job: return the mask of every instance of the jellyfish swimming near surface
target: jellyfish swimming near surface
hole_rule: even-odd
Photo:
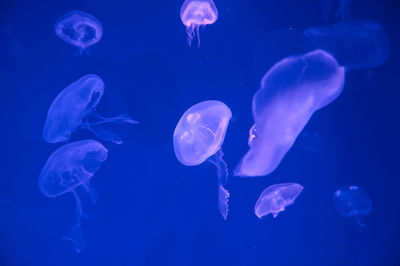
[[[322,50],[316,50],[299,56],[287,57],[276,64],[266,73],[261,82],[261,88],[254,94],[252,106],[253,110],[254,124],[250,130],[248,143],[250,148],[239,163],[234,172],[235,176],[261,176],[269,174],[274,171],[295,142],[296,138],[303,129],[315,111],[329,104],[341,94],[344,83],[345,71],[343,67],[339,66],[334,57]]]
[[[185,26],[188,37],[188,43],[190,47],[193,39],[197,35],[198,42],[198,46],[200,46],[200,39],[199,30],[200,26],[204,26],[209,25],[215,23],[218,17],[218,12],[213,0],[185,0],[181,8],[180,12],[180,16],[182,21]]]
[[[183,165],[190,166],[200,165],[206,160],[217,166],[218,186],[218,203],[219,211],[225,220],[228,214],[228,207],[229,193],[226,187],[228,174],[227,165],[223,158],[223,153],[221,147],[225,137],[227,128],[232,115],[230,109],[222,102],[214,100],[207,100],[199,103],[189,108],[181,117],[175,129],[173,136],[174,151],[177,158]]]
[[[390,47],[387,35],[382,25],[376,21],[364,19],[348,19],[329,26],[321,27],[312,27],[305,30],[304,34],[312,40],[318,49],[322,49],[334,55],[340,65],[345,67],[346,70],[369,69],[378,67],[386,62],[390,54]]]
[[[67,43],[74,46],[78,47],[80,55],[85,50],[87,54],[87,48],[100,41],[102,37],[103,33],[103,29],[102,25],[99,20],[90,14],[82,11],[73,11],[64,15],[57,20],[55,26],[55,32],[58,37]]]
[[[94,203],[96,198],[93,188],[91,188],[90,183],[92,177],[99,169],[101,165],[107,158],[108,150],[100,143],[94,140],[83,140],[70,143],[63,146],[58,149],[51,154],[41,172],[38,181],[38,186],[40,190],[46,197],[55,198],[67,193],[71,193],[74,197],[76,202],[76,218],[77,220],[70,233],[63,237],[63,239],[71,241],[74,245],[76,251],[79,252],[87,245],[82,235],[81,221],[86,215],[82,210],[81,201],[76,190],[82,186]]]
[[[75,81],[59,93],[51,105],[48,112],[46,121],[43,130],[43,137],[46,142],[51,143],[63,142],[69,140],[72,134],[79,129],[87,129],[100,138],[118,144],[122,143],[121,138],[117,135],[110,131],[94,128],[100,125],[107,123],[127,123],[134,124],[138,122],[131,119],[128,115],[124,114],[111,118],[107,118],[97,114],[94,110],[98,104],[104,92],[104,82],[100,77],[94,74],[88,74]],[[90,116],[95,118],[99,121],[93,122],[89,122]]]
[[[357,224],[364,228],[365,226],[361,221],[361,217],[368,215],[372,209],[372,201],[370,197],[366,191],[362,187],[353,185],[347,185],[341,187],[336,191],[334,192],[333,197],[334,206],[339,214],[345,217],[353,217],[357,223]]]
[[[269,214],[272,214],[273,218],[276,218],[279,213],[285,210],[286,207],[293,204],[302,191],[304,186],[296,183],[282,183],[269,186],[263,191],[256,202],[254,211],[256,216],[261,219],[262,218]]]

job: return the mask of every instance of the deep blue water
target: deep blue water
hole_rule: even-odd
[[[351,15],[355,18],[367,18],[380,22],[385,28],[390,41],[391,53],[387,63],[375,69],[348,72],[342,95],[331,104],[315,113],[278,168],[269,176],[253,178],[230,177],[231,208],[227,221],[222,220],[216,206],[216,168],[210,163],[192,167],[181,166],[174,154],[172,136],[176,124],[185,110],[199,101],[213,99],[223,101],[231,108],[233,116],[222,148],[231,172],[247,149],[248,130],[252,124],[251,100],[264,73],[258,73],[254,61],[255,49],[269,31],[292,28],[302,30],[310,26],[327,25],[321,17],[322,0],[240,1],[215,0],[219,13],[218,22],[201,30],[201,48],[187,46],[185,29],[179,18],[180,1],[3,1],[0,5],[0,145],[0,262],[0,266],[157,265],[319,265],[400,265],[400,177],[398,169],[400,97],[398,67],[400,40],[399,8],[395,1],[353,1]],[[47,144],[42,138],[42,130],[50,104],[61,90],[81,76],[94,72],[104,80],[106,89],[97,110],[104,115],[129,114],[141,124],[114,126],[125,142],[121,145],[103,142],[109,151],[107,160],[92,180],[98,194],[96,205],[82,192],[83,205],[90,218],[83,221],[83,230],[89,246],[78,255],[69,242],[60,240],[60,236],[73,224],[75,207],[72,195],[67,194],[55,199],[46,198],[37,188],[37,179],[48,157],[60,144]],[[59,39],[54,33],[54,23],[62,14],[77,9],[91,13],[101,21],[104,29],[103,39],[91,48],[91,55],[75,56],[76,50]],[[305,187],[295,204],[274,219],[270,216],[260,221],[254,214],[254,204],[262,190],[271,184],[296,181]],[[374,208],[364,221],[367,227],[360,229],[352,219],[340,216],[333,206],[332,193],[344,184],[359,184],[370,194]],[[94,138],[90,133],[81,130],[73,139]]]

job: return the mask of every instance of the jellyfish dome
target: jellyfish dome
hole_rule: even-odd
[[[276,64],[266,73],[261,82],[261,87],[253,97],[253,112],[254,122],[249,135],[249,150],[240,161],[234,172],[238,176],[261,176],[269,174],[275,170],[294,143],[297,137],[308,122],[314,112],[332,102],[341,94],[344,84],[345,71],[330,54],[322,50],[315,50],[302,55],[287,57]]]
[[[88,13],[81,11],[73,11],[64,15],[57,20],[55,26],[55,32],[58,37],[67,43],[71,45],[75,46],[79,48],[80,54],[84,51],[90,46],[100,41],[102,37],[103,33],[103,29],[102,25],[98,19]]]
[[[193,166],[201,164],[207,160],[216,166],[217,170],[218,192],[218,209],[225,220],[228,214],[228,205],[229,193],[226,187],[228,175],[227,165],[223,158],[223,154],[221,147],[224,140],[227,128],[232,114],[229,108],[223,102],[212,100],[201,102],[189,108],[181,117],[175,129],[173,136],[174,151],[177,158],[183,165],[189,166]]]
[[[261,194],[255,205],[255,215],[260,219],[264,217],[269,214],[272,214],[274,218],[288,206],[293,204],[302,191],[304,187],[299,184],[295,183],[284,183],[272,185],[266,188]]]
[[[185,26],[188,37],[188,43],[190,47],[192,41],[196,34],[198,39],[198,47],[200,44],[199,27],[209,25],[215,23],[218,17],[218,12],[216,6],[212,0],[185,0],[181,8],[180,12],[180,16],[182,21]]]
[[[353,185],[347,185],[343,186],[333,193],[333,198],[334,206],[339,214],[345,217],[354,217],[359,225],[363,227],[366,226],[360,222],[359,217],[368,215],[372,209],[372,201],[370,197],[366,191],[362,187]]]
[[[93,111],[97,106],[104,92],[104,82],[100,77],[94,74],[88,74],[75,81],[59,93],[51,105],[49,109],[43,131],[43,139],[49,143],[55,143],[69,140],[72,134],[79,129],[86,128],[100,138],[119,144],[123,141],[116,135],[110,131],[100,130],[95,129],[94,126],[100,125],[106,123],[129,123],[133,124],[138,122],[131,119],[128,115],[124,114],[110,118],[103,117]],[[89,114],[100,120],[94,123],[89,122]]]

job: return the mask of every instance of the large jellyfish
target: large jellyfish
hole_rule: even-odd
[[[316,50],[303,55],[288,57],[275,64],[266,74],[261,81],[261,87],[255,94],[253,98],[253,115],[255,123],[251,128],[248,142],[250,149],[241,160],[233,173],[238,176],[259,176],[266,175],[274,171],[279,164],[311,117],[314,112],[330,103],[341,94],[344,83],[345,71],[331,55],[321,50]]]
[[[262,218],[269,214],[272,214],[274,218],[288,206],[293,204],[295,200],[303,190],[303,186],[299,184],[295,183],[284,183],[272,185],[266,188],[261,194],[255,205],[255,215],[261,219]]]
[[[89,74],[82,77],[78,80],[74,82],[60,92],[51,105],[49,109],[43,131],[43,137],[46,142],[51,143],[63,142],[68,140],[74,132],[81,128],[86,128],[100,138],[121,145],[122,141],[119,136],[110,131],[93,128],[105,123],[128,123],[133,124],[138,123],[125,114],[110,118],[103,117],[94,111],[100,100],[104,91],[104,84],[101,78],[94,74]],[[97,122],[89,122],[90,117],[96,118]]]
[[[371,20],[361,19],[351,19],[341,21],[333,25],[322,27],[313,27],[309,28],[304,31],[305,35],[313,41],[317,48],[325,50],[334,55],[338,62],[348,70],[361,69],[368,69],[375,68],[385,63],[389,56],[390,50],[389,40],[383,27],[380,23]]]
[[[359,186],[351,185],[347,185],[339,188],[333,195],[333,199],[334,205],[338,213],[345,217],[353,217],[358,224],[362,227],[366,226],[361,222],[360,218],[367,215],[371,212],[372,208],[372,203],[371,199],[368,194],[364,189]]]
[[[200,42],[199,27],[209,25],[215,23],[218,17],[218,12],[216,6],[212,0],[185,0],[181,8],[180,12],[180,16],[183,23],[186,27],[186,31],[188,36],[188,43],[190,47],[192,41],[196,34],[198,39],[198,46],[200,46]]]
[[[74,197],[76,201],[76,218],[77,220],[70,233],[62,238],[71,241],[74,245],[76,251],[79,252],[87,245],[82,236],[81,218],[86,216],[82,209],[81,202],[77,192],[78,187],[83,187],[86,192],[88,192],[93,202],[95,202],[95,194],[89,184],[92,177],[97,172],[101,165],[107,158],[107,149],[100,143],[94,140],[84,140],[70,143],[63,146],[58,149],[51,154],[42,170],[38,180],[38,186],[40,190],[46,197],[55,198],[67,193],[71,193]]]
[[[69,44],[75,46],[79,48],[79,53],[82,54],[83,50],[87,52],[87,48],[92,45],[100,41],[102,37],[103,33],[103,28],[99,20],[93,16],[85,12],[81,11],[73,11],[64,15],[57,20],[55,26],[55,32],[58,37]]]
[[[227,183],[228,172],[226,163],[223,159],[223,153],[221,147],[224,140],[227,128],[232,115],[230,109],[222,102],[214,100],[210,100],[201,102],[189,108],[181,117],[174,131],[173,140],[175,154],[178,160],[183,164],[187,166],[193,166],[202,164],[206,159],[217,167],[218,185],[218,204],[219,210],[224,219],[227,219],[228,207],[229,193],[225,187]]]

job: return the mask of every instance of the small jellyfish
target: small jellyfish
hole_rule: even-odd
[[[103,33],[103,29],[102,25],[98,19],[91,15],[85,12],[81,11],[73,11],[64,15],[57,20],[55,26],[55,32],[58,37],[67,43],[71,45],[75,46],[79,48],[79,53],[82,54],[83,50],[87,52],[87,48],[92,45],[100,41],[102,37]]]
[[[196,34],[198,39],[198,46],[200,46],[200,42],[199,27],[209,25],[215,23],[218,17],[218,12],[216,6],[212,0],[185,0],[181,8],[180,12],[180,16],[183,23],[186,27],[186,31],[188,36],[188,43],[190,47],[192,41]]]
[[[250,130],[248,143],[250,148],[234,171],[236,176],[259,176],[266,175],[274,171],[294,143],[297,137],[309,120],[314,112],[330,103],[340,95],[343,89],[345,73],[344,68],[339,66],[336,60],[329,54],[321,50],[316,50],[303,55],[288,57],[275,64],[265,75],[261,82],[261,87],[255,94],[253,98],[253,115],[255,123]]]
[[[266,215],[271,214],[275,219],[280,212],[284,211],[286,207],[293,204],[295,200],[303,190],[303,186],[299,184],[295,183],[284,183],[272,185],[266,188],[261,194],[256,202],[254,211],[256,216],[261,219],[265,217]]]
[[[333,25],[322,27],[312,27],[305,30],[304,34],[312,40],[317,48],[322,49],[334,55],[340,65],[344,66],[346,70],[367,69],[375,68],[385,63],[389,57],[390,51],[389,41],[383,26],[377,22],[371,20],[359,19],[350,19],[341,21]]]
[[[51,105],[47,115],[47,118],[43,130],[43,137],[46,142],[50,143],[54,143],[66,141],[70,139],[72,133],[78,130],[84,128],[90,131],[100,138],[118,144],[123,143],[119,136],[110,131],[93,128],[105,123],[128,123],[133,124],[138,123],[131,119],[128,115],[124,114],[115,117],[109,118],[104,117],[94,112],[95,107],[97,106],[104,92],[104,83],[101,78],[94,74],[87,74],[71,84],[59,93]],[[95,117],[98,121],[94,122],[89,122],[89,116]]]
[[[353,217],[357,223],[357,224],[364,228],[365,226],[361,221],[361,217],[367,215],[371,212],[372,208],[372,202],[370,197],[364,189],[359,186],[351,185],[347,185],[339,188],[333,195],[333,199],[334,205],[336,209],[339,214],[345,217]]]
[[[190,166],[200,165],[207,160],[217,167],[218,185],[218,204],[219,210],[224,219],[227,219],[228,207],[229,193],[225,187],[227,183],[228,172],[226,163],[223,159],[223,153],[221,147],[224,140],[227,128],[232,115],[230,109],[222,102],[214,100],[210,100],[201,102],[189,108],[181,117],[175,129],[173,136],[174,151],[177,158],[183,165]]]
[[[84,140],[70,143],[63,146],[58,149],[51,154],[41,172],[38,181],[38,186],[40,190],[46,197],[55,198],[67,193],[71,193],[74,197],[76,201],[76,218],[77,220],[70,233],[64,236],[63,239],[71,241],[74,245],[76,251],[79,252],[87,245],[82,236],[81,219],[87,216],[82,210],[81,201],[77,193],[78,187],[83,187],[85,191],[89,193],[91,199],[95,203],[96,197],[93,188],[90,187],[90,181],[93,176],[99,169],[101,165],[107,158],[107,149],[100,143],[94,140]]]

